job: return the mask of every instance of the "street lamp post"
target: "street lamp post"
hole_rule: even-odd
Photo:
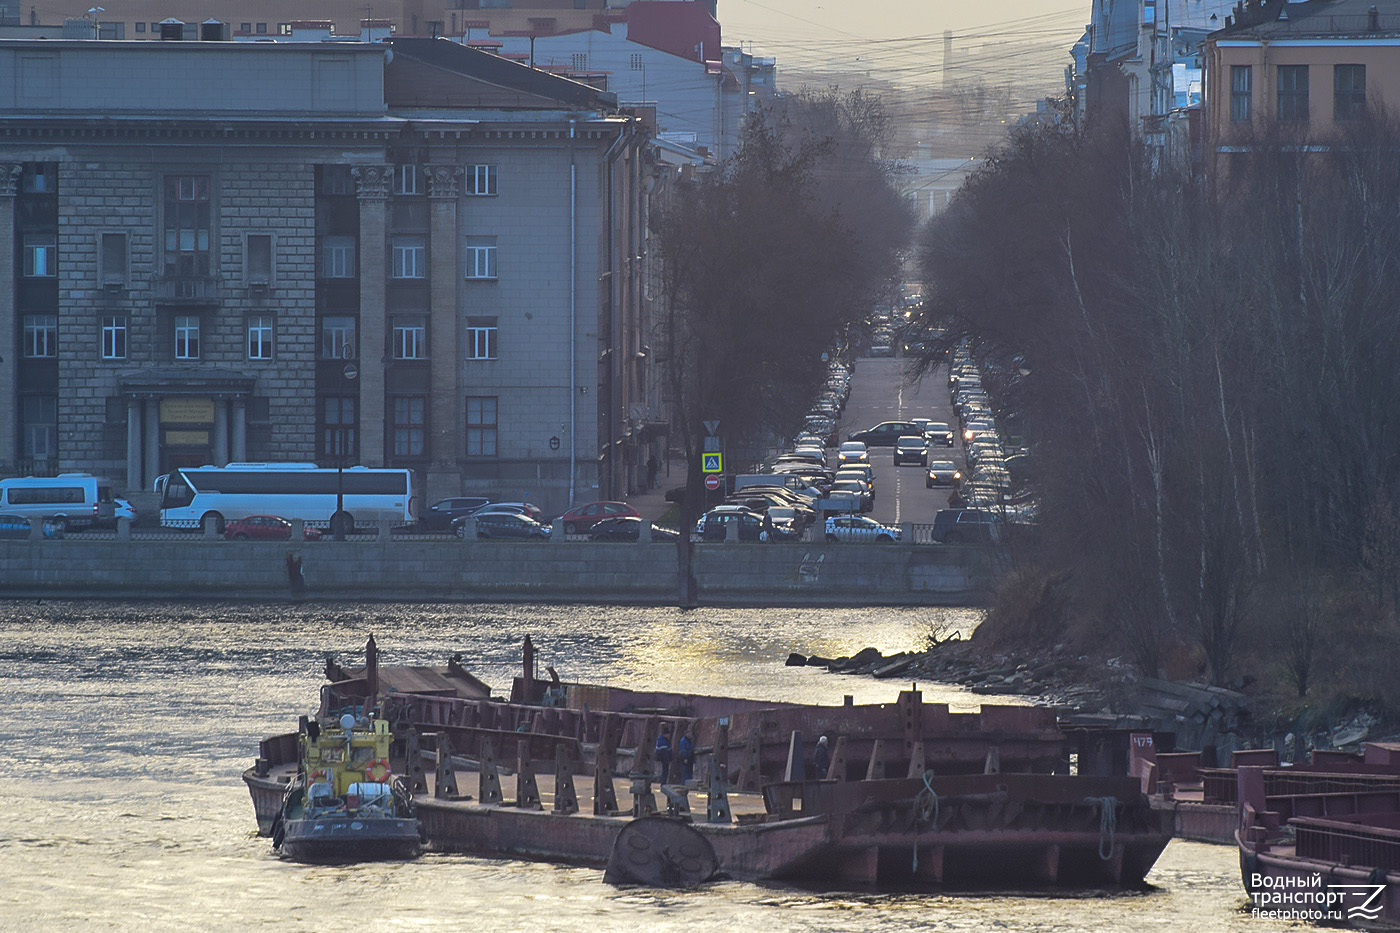
[[[355,380],[358,376],[358,369],[353,362],[347,362],[341,371],[339,385],[339,407],[337,423],[337,506],[332,522],[334,539],[342,542],[345,538],[344,495],[343,481],[346,449],[346,437],[344,395],[346,382]],[[351,351],[348,346],[345,351],[347,359]]]

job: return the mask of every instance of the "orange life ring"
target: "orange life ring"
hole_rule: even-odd
[[[389,761],[384,758],[378,758],[368,761],[365,766],[364,771],[366,779],[377,783],[386,780],[389,776],[391,772]]]
[[[322,782],[326,782],[330,780],[330,772],[325,769],[320,769],[310,773],[308,780],[308,784],[312,784]]]

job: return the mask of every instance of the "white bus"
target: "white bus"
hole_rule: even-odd
[[[155,490],[160,493],[160,524],[171,527],[202,527],[206,519],[213,519],[217,530],[221,533],[225,522],[253,515],[273,515],[289,520],[298,518],[314,524],[329,524],[336,513],[338,490],[343,489],[344,520],[347,530],[356,524],[389,520],[399,523],[413,523],[415,506],[411,470],[358,467],[322,468],[313,463],[231,463],[223,467],[206,466],[179,468],[156,479]]]

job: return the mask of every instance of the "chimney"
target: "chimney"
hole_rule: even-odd
[[[1379,16],[1378,9],[1373,3],[1368,10],[1368,31],[1373,32],[1379,31]]]

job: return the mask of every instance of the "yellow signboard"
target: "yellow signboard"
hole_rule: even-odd
[[[194,431],[166,430],[165,435],[165,445],[190,445],[207,446],[209,442],[209,431]]]
[[[207,398],[191,398],[176,397],[163,399],[160,403],[160,419],[162,423],[183,423],[212,424],[214,420],[214,400]]]

